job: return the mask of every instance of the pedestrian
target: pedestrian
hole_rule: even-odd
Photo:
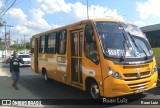
[[[17,83],[19,79],[20,70],[19,67],[19,62],[22,62],[23,64],[23,60],[22,59],[18,57],[18,55],[17,51],[14,51],[13,54],[13,56],[8,58],[6,62],[7,64],[9,60],[10,64],[10,71],[12,75],[13,82],[12,85],[15,89],[15,90],[19,90],[19,86],[18,88]]]

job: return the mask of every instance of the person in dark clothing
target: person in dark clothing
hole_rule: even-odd
[[[19,66],[19,62],[23,62],[24,61],[20,58],[18,58],[18,54],[17,51],[14,51],[13,53],[13,57],[9,57],[11,58],[7,59],[6,63],[8,63],[9,60],[10,62],[10,73],[11,71],[13,81],[12,85],[17,91],[19,89],[17,85],[17,83],[19,79],[19,75],[20,71]]]

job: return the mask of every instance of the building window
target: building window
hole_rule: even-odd
[[[65,54],[66,50],[66,30],[62,30],[64,31],[60,31],[58,34],[57,41],[57,53],[60,54]]]
[[[44,36],[40,36],[40,46],[39,53],[45,53],[45,34]]]
[[[48,35],[48,39],[47,43],[48,43],[47,47],[47,51],[45,52],[50,53],[55,53],[56,51],[56,47],[55,49],[56,43],[56,33],[52,33]]]

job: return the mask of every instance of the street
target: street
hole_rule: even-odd
[[[51,81],[48,83],[45,82],[41,76],[36,74],[32,71],[30,67],[21,67],[20,70],[20,79],[18,83],[20,90],[14,90],[14,89],[11,85],[12,81],[11,76],[9,70],[9,64],[6,64],[1,62],[0,65],[0,99],[88,99],[90,98],[87,93],[76,88],[72,87],[59,83],[55,81]],[[148,91],[142,94],[136,94],[128,96],[124,96],[123,98],[132,99],[137,99],[133,102],[135,103],[141,99],[160,99],[160,88],[155,88],[155,89]],[[101,107],[105,107],[103,108],[110,107],[116,108],[121,107],[125,108],[132,107],[141,107],[145,108],[147,107],[151,107],[151,105],[114,105],[110,106],[104,105],[93,105],[91,106],[87,105],[83,105],[83,107],[96,107],[94,108]],[[82,107],[79,105],[76,106],[72,105],[54,105],[54,107],[58,108],[68,107]],[[53,108],[53,106],[50,105],[42,105],[37,107],[49,107]],[[154,108],[159,107],[158,105],[153,105],[152,107]],[[29,107],[34,107],[32,106],[26,106]],[[131,104],[133,103],[128,103]]]

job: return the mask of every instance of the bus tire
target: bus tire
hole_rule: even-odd
[[[100,92],[99,87],[96,81],[93,81],[90,83],[89,90],[88,89],[90,96],[94,99],[99,99],[100,97]]]

